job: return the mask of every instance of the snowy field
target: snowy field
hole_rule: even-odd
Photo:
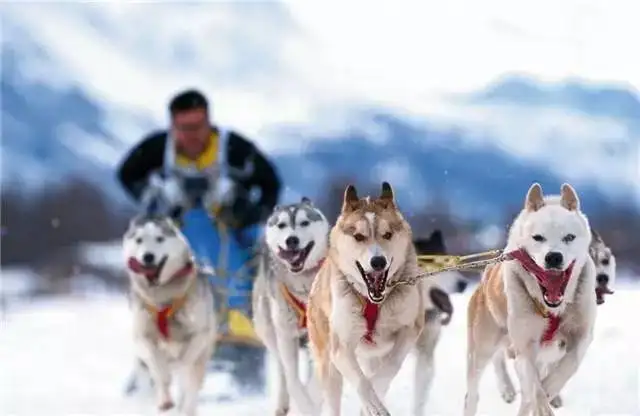
[[[146,396],[129,398],[123,397],[122,388],[132,364],[132,347],[126,300],[122,297],[111,295],[57,299],[28,304],[11,304],[6,312],[0,332],[0,416],[155,415],[153,403]],[[595,339],[582,367],[564,391],[565,407],[557,412],[557,416],[640,416],[640,314],[640,287],[622,287],[599,309]],[[436,375],[426,414],[433,416],[461,415],[465,389],[465,308],[469,293],[454,297],[456,311],[451,326],[445,330],[436,354]],[[242,399],[233,404],[215,401],[215,397],[228,385],[222,374],[208,377],[200,408],[203,414],[230,416],[262,416],[273,414],[273,396]],[[409,415],[413,357],[409,357],[391,388],[387,400],[392,415]],[[493,371],[487,371],[482,383],[480,413],[485,416],[515,415],[517,403],[509,405],[502,402],[496,389]],[[347,389],[343,404],[344,415],[358,415],[359,405],[352,390]]]

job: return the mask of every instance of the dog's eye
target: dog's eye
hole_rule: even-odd
[[[158,237],[156,237],[156,241],[157,243],[161,243],[164,242],[164,237],[160,236]]]
[[[136,237],[136,241],[135,239],[136,244],[142,244],[143,240],[142,238],[138,237],[137,239]]]
[[[364,235],[360,233],[356,233],[355,235],[354,233],[354,239],[358,242],[362,242],[366,240],[366,237]]]
[[[382,237],[384,238],[382,239],[390,240],[392,238],[393,234],[391,232],[387,232],[385,233],[384,233]]]
[[[575,240],[576,236],[572,234],[568,234],[563,238],[563,242],[568,243],[569,243]]]
[[[610,262],[609,259],[603,259],[601,262],[602,265],[607,266],[608,266]]]
[[[544,236],[537,234],[532,236],[533,240],[535,240],[537,242],[542,242],[546,241],[546,238]]]
[[[276,226],[280,229],[282,229],[286,228],[287,224],[283,222],[280,223]]]
[[[310,222],[306,220],[304,222],[303,220],[300,224],[301,227],[306,227],[310,225]]]

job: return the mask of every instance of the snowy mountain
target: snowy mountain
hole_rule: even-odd
[[[220,29],[237,43],[238,51],[225,63],[195,57],[199,51],[189,50],[187,41],[198,34],[194,29],[169,55],[155,44],[176,35],[170,29],[146,48],[140,40],[151,34],[145,25],[138,38],[125,28],[126,19],[118,21],[114,10],[102,15],[95,8],[80,9],[70,6],[55,9],[59,24],[64,24],[67,46],[51,30],[52,25],[41,10],[30,9],[28,13],[6,12],[2,43],[2,181],[33,189],[78,173],[92,179],[124,201],[113,179],[113,169],[128,148],[148,130],[163,123],[162,105],[173,91],[185,85],[179,62],[191,62],[188,81],[206,80],[206,73],[216,74],[215,82],[195,83],[214,93],[214,117],[247,133],[274,157],[288,188],[287,199],[302,194],[317,198],[330,175],[354,177],[360,181],[389,179],[400,191],[400,202],[408,209],[417,209],[434,196],[445,196],[460,215],[491,217],[520,204],[524,191],[534,179],[553,190],[566,180],[579,187],[587,210],[596,211],[605,199],[640,206],[639,172],[640,100],[631,86],[575,79],[550,82],[514,73],[495,77],[478,90],[437,94],[418,105],[399,106],[385,101],[322,91],[295,62],[267,55],[263,50],[287,51],[286,35],[295,30],[278,10],[248,15],[245,19],[264,25],[268,38],[230,26]],[[238,12],[232,7],[219,12],[233,22]],[[159,13],[167,20],[172,12],[161,6]],[[262,65],[263,73],[247,70],[256,64]],[[103,67],[114,65],[110,79]],[[155,79],[162,93],[151,91]],[[184,13],[199,14],[197,6]]]

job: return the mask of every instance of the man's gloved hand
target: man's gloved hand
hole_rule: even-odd
[[[181,180],[177,177],[172,175],[164,178],[157,174],[151,174],[149,181],[149,187],[160,194],[161,196],[168,205],[172,207],[182,206],[186,204],[187,200],[186,196],[183,190]]]

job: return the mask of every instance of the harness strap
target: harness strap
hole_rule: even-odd
[[[366,332],[362,338],[366,343],[371,344],[375,344],[373,337],[375,334],[376,326],[379,315],[380,306],[372,302],[366,297],[362,296],[359,292],[355,291],[356,295],[362,306],[362,315],[365,320],[366,324]]]
[[[156,325],[158,330],[164,339],[169,339],[169,321],[179,309],[183,307],[187,299],[190,286],[181,297],[174,299],[171,303],[159,307],[143,300],[143,304],[145,308],[151,315],[155,317]],[[192,262],[189,262],[173,276],[176,278],[188,276],[192,272],[194,267]]]
[[[559,328],[561,321],[560,316],[554,314],[548,311],[537,299],[533,299],[534,306],[537,314],[547,320],[547,325],[541,337],[540,342],[543,345],[550,343],[554,338]]]
[[[291,292],[288,288],[284,283],[280,283],[280,289],[283,296],[285,300],[288,304],[294,311],[298,318],[298,328],[303,329],[307,327],[306,310],[306,304],[299,299],[294,295]]]

